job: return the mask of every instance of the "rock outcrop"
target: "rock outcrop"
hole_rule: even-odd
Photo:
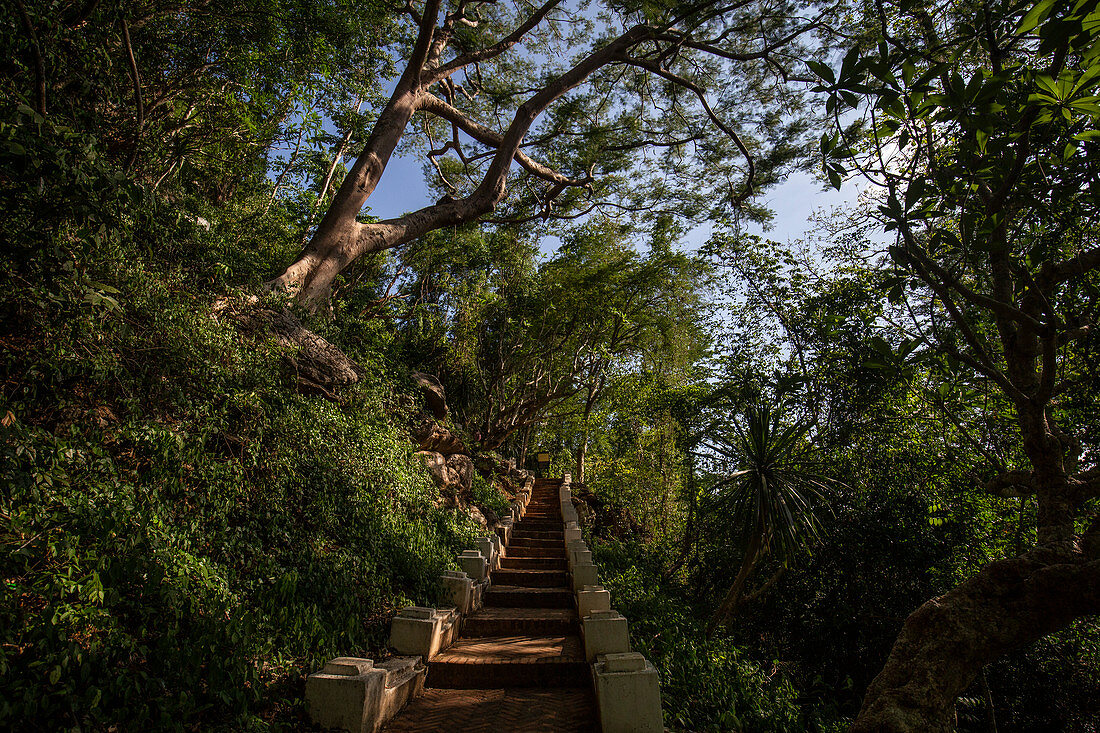
[[[419,451],[416,455],[421,459],[431,475],[436,485],[445,496],[456,497],[469,492],[472,487],[473,463],[469,455],[457,454],[447,456],[434,451]]]
[[[417,443],[419,451],[430,451],[447,455],[462,454],[469,455],[470,452],[461,439],[444,426],[429,418],[413,425],[410,430],[412,437]]]
[[[444,387],[436,377],[422,372],[412,372],[411,377],[419,389],[427,407],[436,420],[444,420],[448,412]]]

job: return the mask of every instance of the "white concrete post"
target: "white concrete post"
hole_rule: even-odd
[[[605,655],[598,657],[593,669],[602,733],[663,733],[664,729],[660,698],[659,680],[655,667],[640,654],[632,652]]]
[[[500,563],[500,559],[505,556],[505,550],[504,545],[499,535],[494,533],[490,538],[493,544],[494,550],[497,557],[497,566],[499,569]]]
[[[577,539],[567,543],[566,548],[566,552],[567,562],[569,570],[572,570],[574,563],[573,561],[574,553],[578,551],[587,551],[588,547],[583,539]]]
[[[488,562],[489,570],[496,570],[499,566],[499,559],[497,556],[496,548],[490,536],[478,538],[478,549]]]
[[[445,571],[440,578],[445,590],[445,594],[460,613],[466,615],[474,611],[474,581],[470,579],[464,571]]]
[[[570,553],[570,566],[575,567],[580,564],[592,564],[592,554],[586,546],[582,548],[575,548]]]
[[[612,610],[594,611],[583,619],[582,624],[586,656],[588,663],[593,663],[598,655],[617,653],[625,653],[631,650],[627,620],[616,611]]]
[[[480,550],[465,550],[458,559],[460,566],[475,583],[483,582],[488,577],[488,560],[481,554]]]
[[[564,535],[564,539],[567,545],[570,541],[582,539],[582,533],[577,522],[573,521],[569,521],[565,523]]]
[[[602,585],[587,585],[577,592],[577,598],[578,614],[579,618],[583,619],[595,611],[606,611],[610,610],[610,593]]]
[[[373,730],[370,713],[385,684],[386,675],[384,671],[374,672],[372,659],[340,657],[326,663],[322,671],[309,675],[306,684],[306,699],[312,721],[326,728],[340,728],[358,733]]]
[[[585,563],[579,563],[574,566],[572,570],[572,589],[574,593],[582,589],[587,585],[598,585],[597,567],[590,562]]]
[[[320,672],[312,674],[307,678],[305,694],[310,716],[314,723],[325,728],[338,728],[358,733],[376,733],[411,699],[422,691],[426,670],[419,657],[395,657],[376,667],[371,659],[340,657],[329,661]]]
[[[440,610],[424,607],[406,607],[398,612],[391,623],[389,645],[396,653],[406,655],[418,655],[428,659],[435,655],[449,644],[456,628],[457,613],[453,610]]]
[[[499,523],[498,534],[501,535],[502,540],[505,545],[509,545],[514,525],[514,519],[509,516],[501,519]]]

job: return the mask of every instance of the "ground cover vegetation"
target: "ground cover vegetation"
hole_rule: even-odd
[[[82,2],[14,0],[0,11],[0,317],[0,576],[0,728],[303,730],[302,676],[333,654],[383,655],[388,618],[401,604],[436,602],[436,577],[507,498],[500,465],[549,450],[553,473],[571,472],[593,554],[639,648],[661,669],[667,726],[682,731],[1095,731],[1100,715],[1100,541],[1095,320],[1100,282],[1096,208],[1100,15],[1095,2],[820,2],[392,3],[311,0]],[[861,205],[819,214],[805,240],[777,243],[756,232],[770,217],[758,194],[793,171],[814,169],[830,184],[862,180]],[[379,216],[368,207],[393,155],[420,156],[433,205]],[[416,452],[445,443],[478,469],[463,488],[439,484]],[[444,386],[447,410],[426,422],[425,373]]]

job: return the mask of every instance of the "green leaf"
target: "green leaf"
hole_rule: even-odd
[[[818,61],[808,60],[807,65],[815,75],[831,84],[835,84],[836,78],[832,68],[826,64]]]
[[[1054,5],[1054,0],[1041,0],[1026,14],[1017,28],[1015,33],[1020,34],[1027,33],[1033,29],[1046,19]]]

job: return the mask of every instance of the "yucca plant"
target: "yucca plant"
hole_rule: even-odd
[[[814,472],[813,448],[807,436],[813,424],[806,422],[785,422],[782,410],[764,404],[746,409],[743,421],[734,421],[727,435],[705,442],[709,447],[738,468],[715,483],[711,490],[712,511],[727,518],[743,551],[742,564],[732,585],[710,620],[707,629],[708,635],[731,620],[745,603],[767,591],[796,556],[819,537],[822,527],[820,518],[832,480]],[[753,593],[746,593],[747,581],[760,563],[769,553],[777,556],[781,564],[779,571]]]

